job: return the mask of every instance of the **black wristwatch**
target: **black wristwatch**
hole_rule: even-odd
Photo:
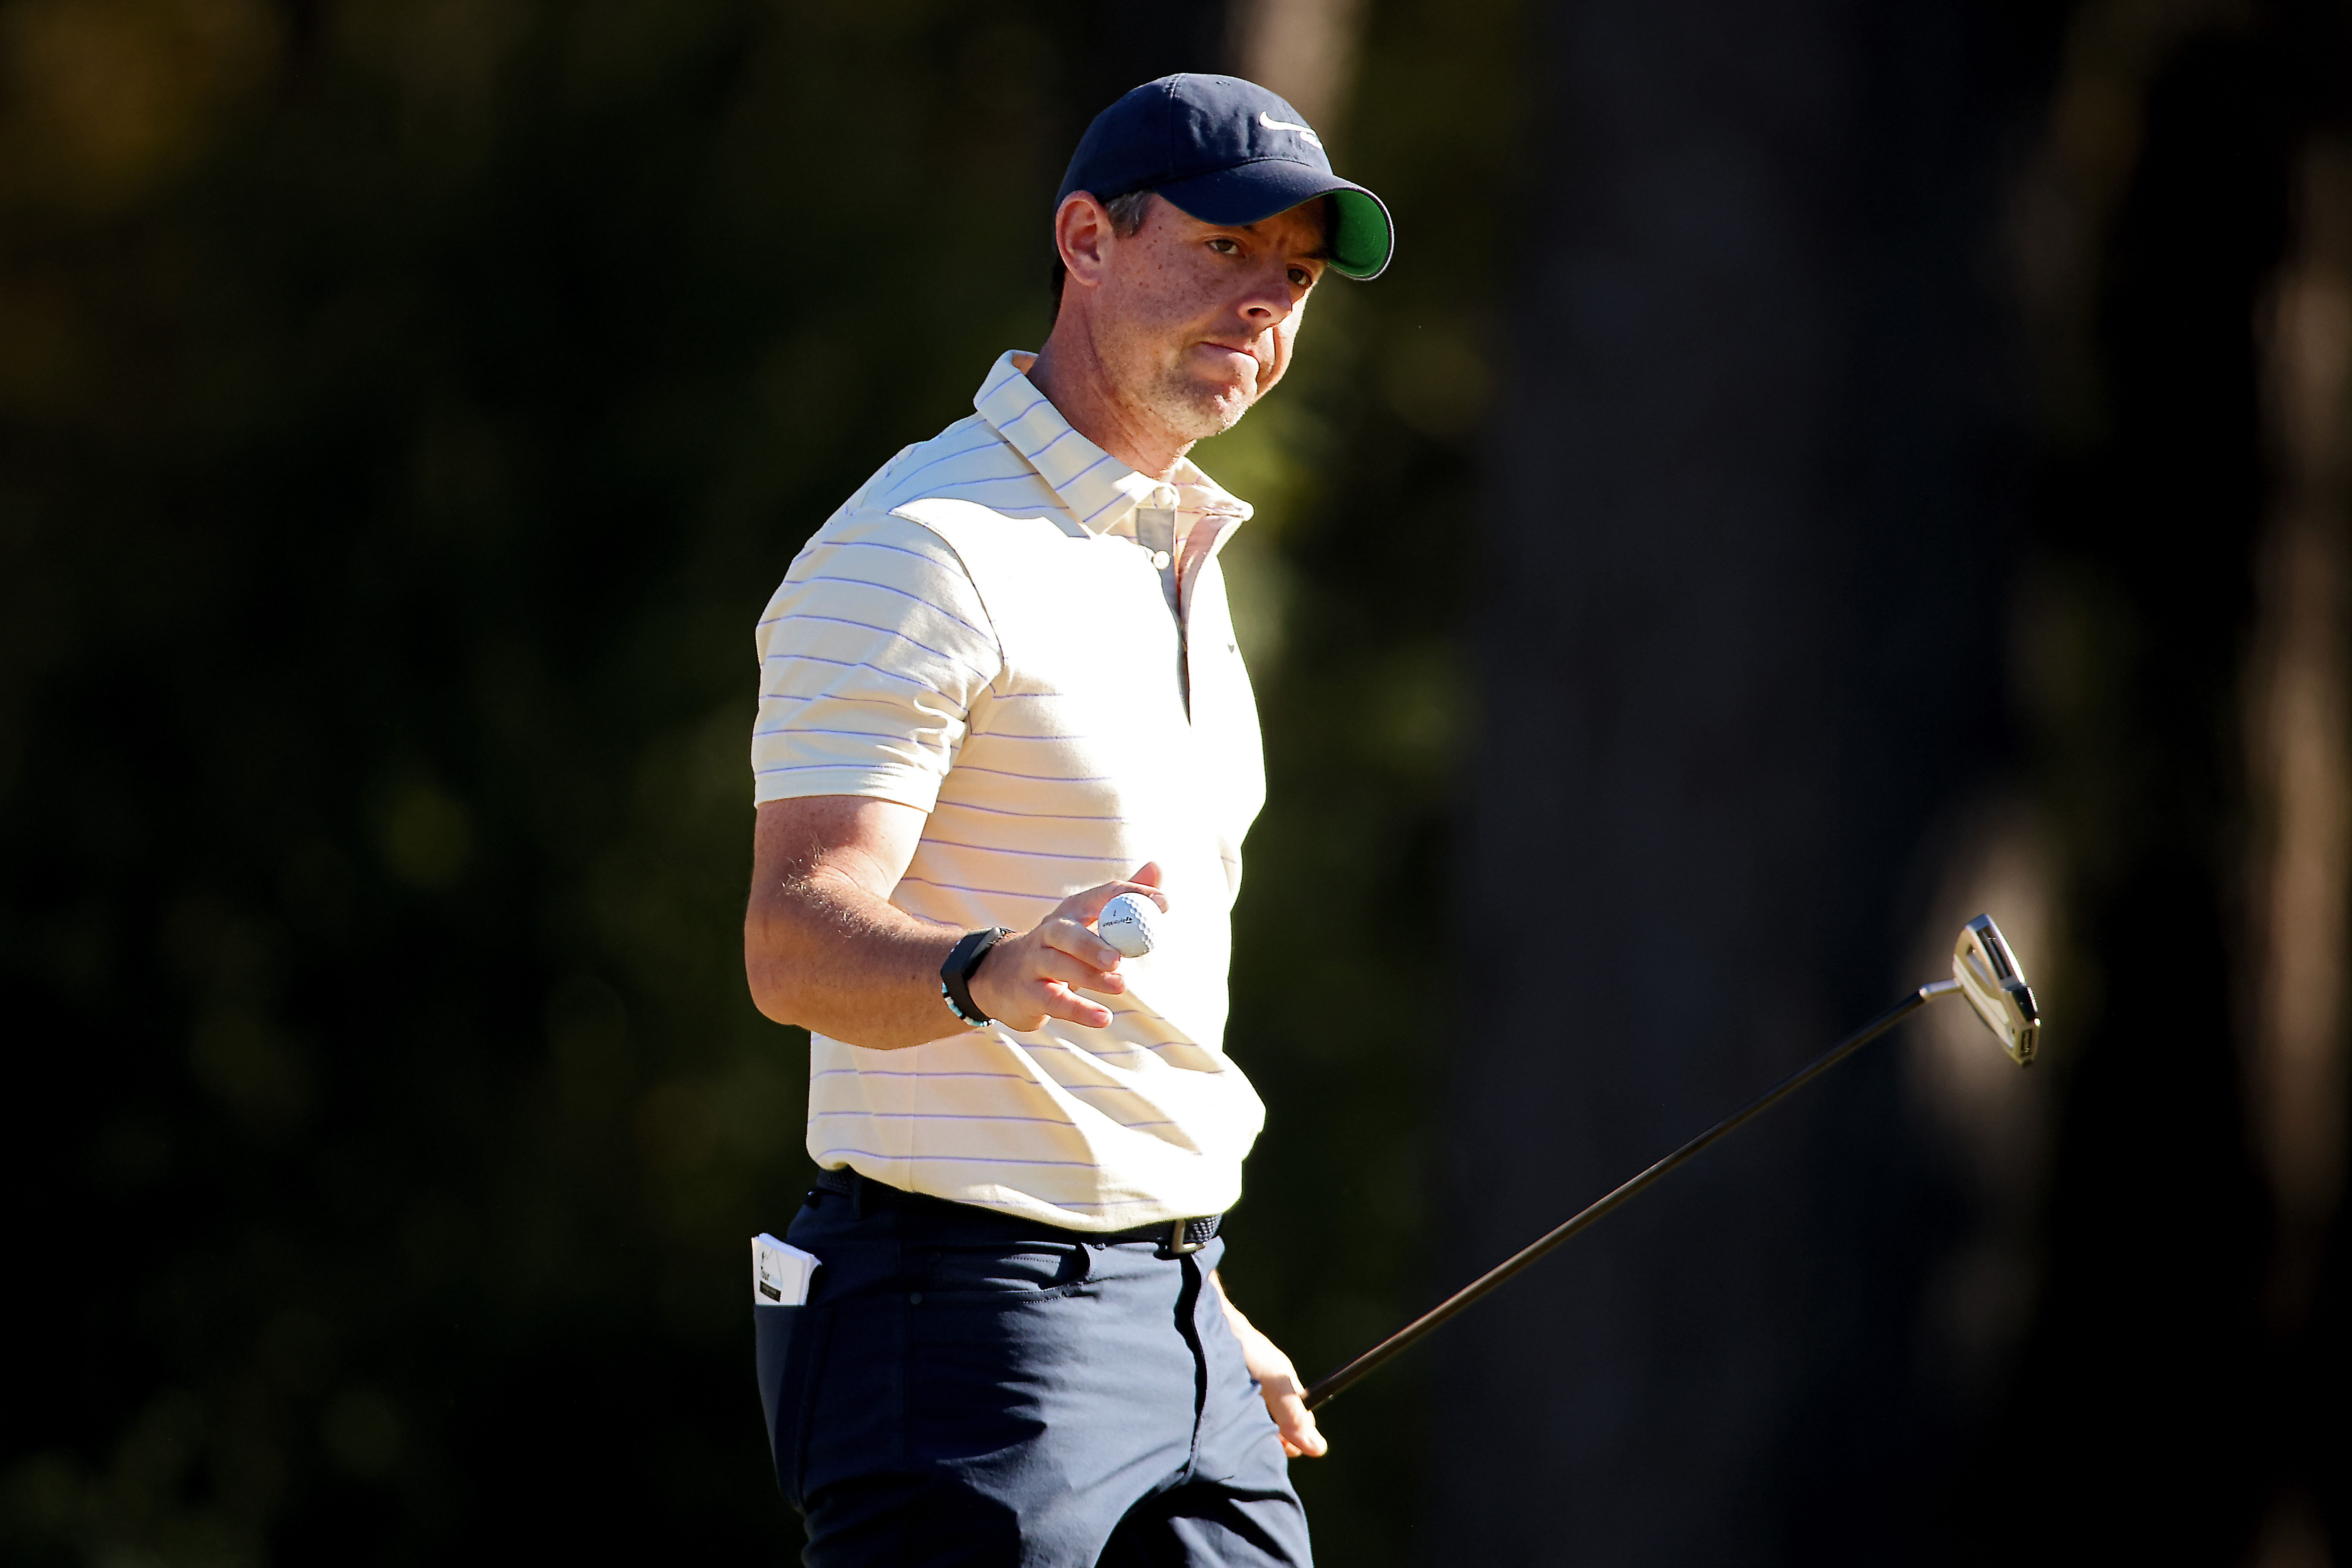
[[[947,956],[940,968],[942,995],[952,1013],[970,1028],[983,1027],[993,1020],[972,1000],[969,988],[971,976],[992,948],[1005,937],[1013,934],[1009,928],[998,927],[972,931],[961,939]]]

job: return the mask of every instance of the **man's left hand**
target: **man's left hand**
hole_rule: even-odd
[[[1286,1457],[1323,1457],[1328,1447],[1304,1400],[1305,1389],[1290,1359],[1248,1320],[1224,1293],[1221,1280],[1213,1272],[1210,1278],[1226,1317],[1241,1344],[1245,1363],[1273,1418]]]

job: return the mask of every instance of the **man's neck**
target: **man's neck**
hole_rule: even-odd
[[[1175,436],[1130,400],[1119,396],[1102,363],[1083,335],[1057,331],[1050,335],[1025,374],[1072,427],[1106,452],[1147,477],[1164,482],[1171,478],[1193,443]]]

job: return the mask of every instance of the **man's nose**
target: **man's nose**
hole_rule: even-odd
[[[1241,312],[1254,328],[1261,330],[1278,324],[1295,310],[1286,268],[1269,276],[1254,279],[1252,287],[1241,302]]]

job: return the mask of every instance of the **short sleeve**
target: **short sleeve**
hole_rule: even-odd
[[[996,637],[963,563],[935,532],[902,519],[868,511],[836,518],[802,551],[759,623],[760,696],[751,752],[756,802],[827,795],[856,795],[893,800],[929,813],[961,744],[972,706],[999,676],[1003,660]]]

